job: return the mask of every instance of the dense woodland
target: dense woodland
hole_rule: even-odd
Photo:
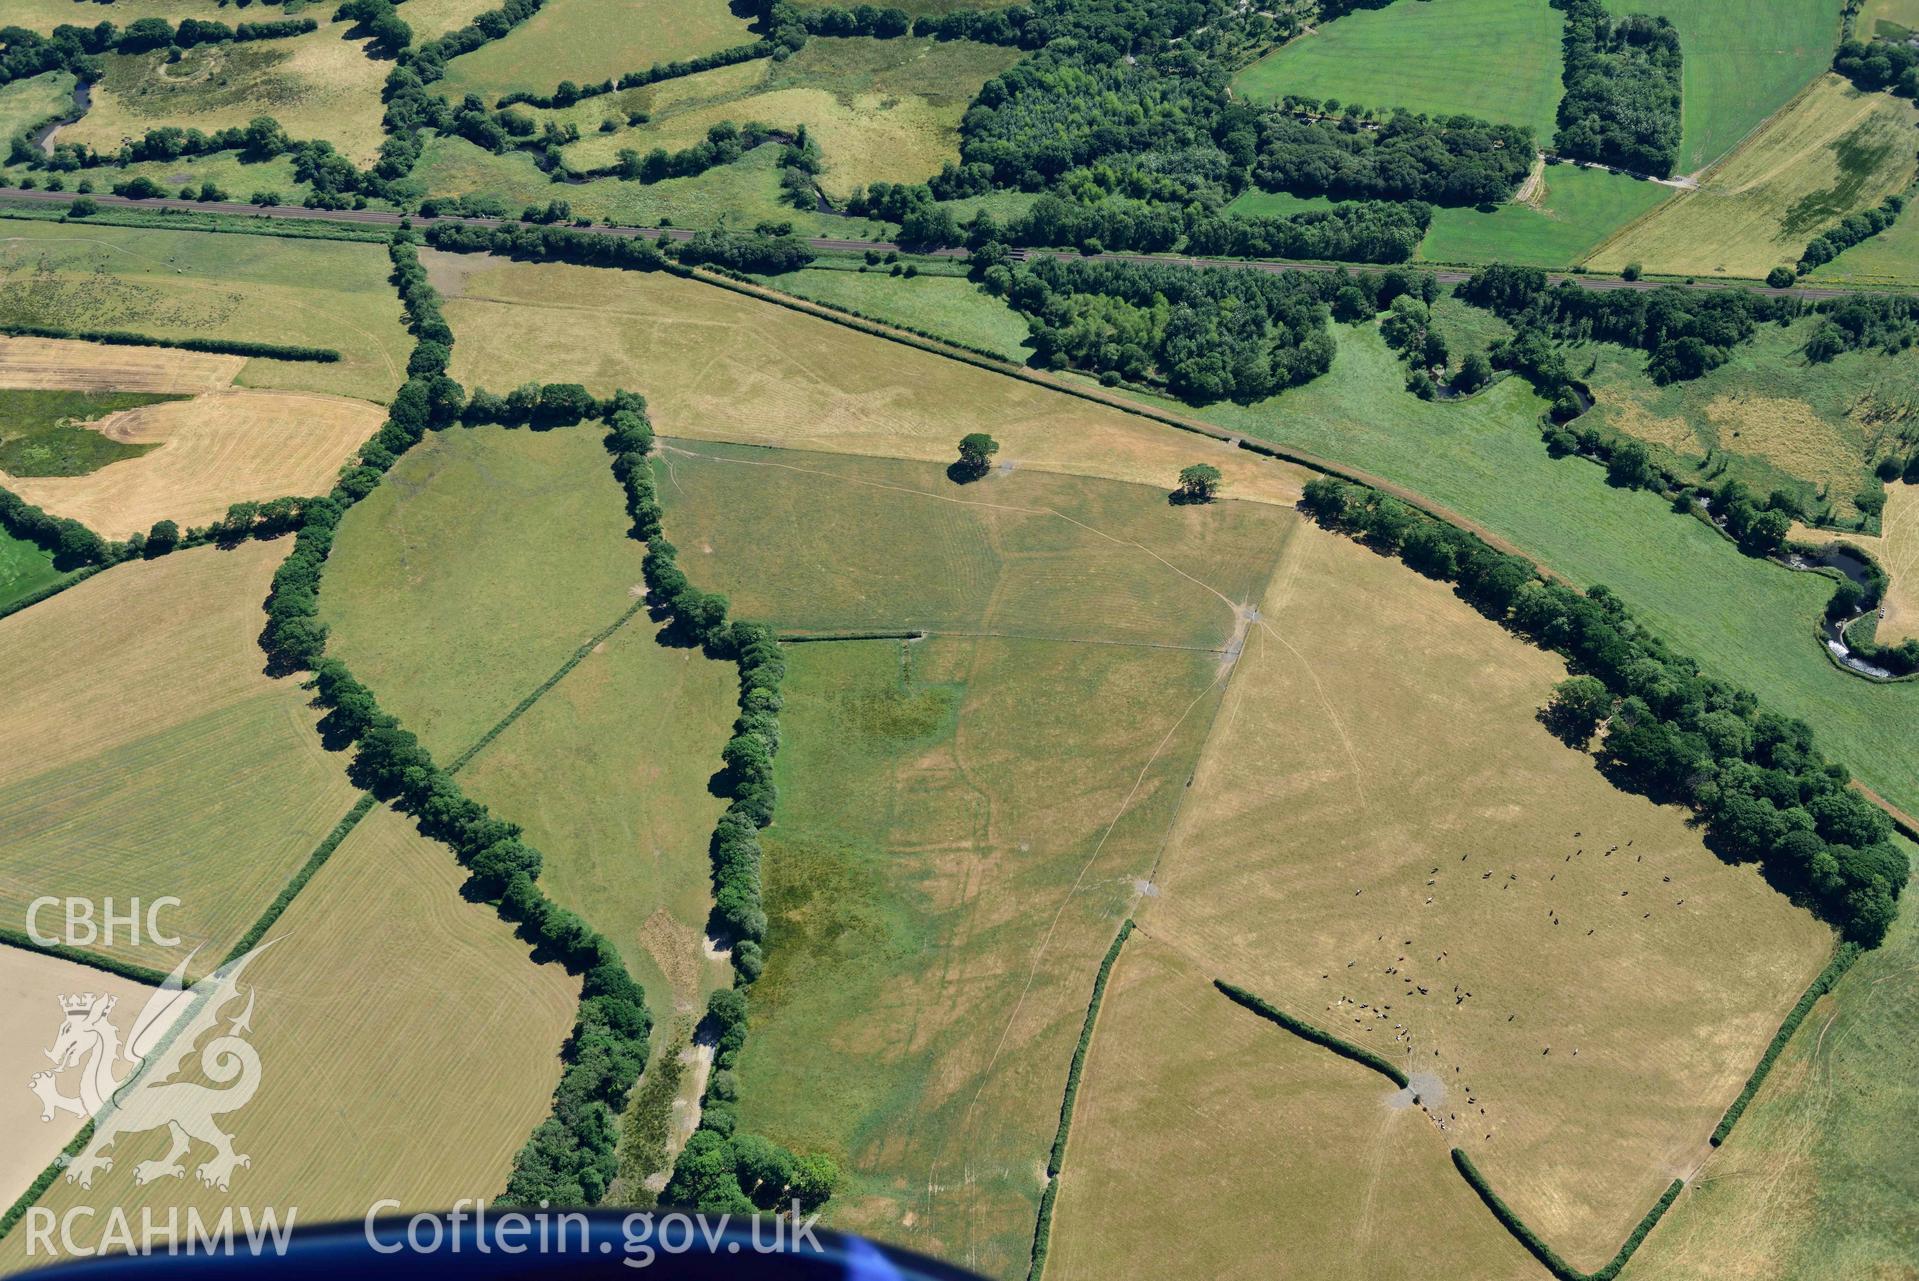
[[[1509,125],[1495,125],[1460,115],[1436,120],[1401,111],[1379,126],[1363,125],[1350,117],[1340,120],[1299,120],[1271,113],[1260,121],[1255,180],[1264,189],[1345,199],[1420,200],[1442,205],[1489,205],[1509,198],[1533,166],[1534,142],[1529,130]]]
[[[1562,45],[1564,94],[1558,110],[1555,148],[1562,156],[1596,162],[1655,177],[1670,177],[1677,162],[1681,133],[1682,57],[1678,34],[1668,19],[1636,14],[1615,20],[1597,0],[1553,0],[1567,15]]]

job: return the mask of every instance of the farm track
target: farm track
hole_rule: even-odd
[[[171,210],[245,217],[263,221],[313,221],[396,227],[404,220],[417,227],[445,223],[491,227],[516,224],[516,220],[446,216],[426,218],[379,210],[321,210],[281,205],[261,207],[239,202],[198,202],[164,198],[142,200],[95,193],[91,198],[102,207]],[[1651,290],[1675,284],[1698,290],[1745,288],[1814,300],[1901,291],[1871,286],[1796,286],[1783,290],[1769,290],[1755,280],[1633,280],[1549,272],[1549,282],[1569,281],[1589,290]],[[1384,264],[1348,264],[1278,260],[1258,260],[1119,253],[1086,255],[1094,260],[1252,270],[1277,274],[1297,271],[1330,272],[1345,269],[1384,269]],[[898,252],[902,247],[894,242],[811,236],[803,242],[821,252]],[[593,233],[647,239],[689,240],[695,232],[687,228],[592,227]],[[71,203],[72,193],[0,187],[0,200],[45,204]],[[1473,273],[1461,268],[1431,268],[1440,283],[1459,283]],[[1015,259],[1042,256],[1077,257],[1081,255],[1049,250],[1014,250]],[[940,249],[923,256],[962,259],[968,254],[962,249]]]

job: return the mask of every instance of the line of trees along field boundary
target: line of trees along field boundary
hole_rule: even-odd
[[[1125,943],[1136,927],[1130,916],[1122,924],[1097,969],[1081,1030],[1070,1064],[1054,1140],[1049,1154],[1046,1185],[1039,1204],[1029,1264],[1028,1281],[1038,1281],[1042,1278],[1050,1242],[1051,1227],[1077,1093],[1110,976]]]
[[[228,354],[293,362],[338,363],[343,357],[338,349],[211,338],[167,338],[125,331],[91,329],[52,325],[0,322],[0,335],[76,340],[109,345],[178,349],[205,353]]]
[[[1597,1270],[1589,1272],[1574,1267],[1533,1231],[1493,1189],[1464,1150],[1456,1147],[1450,1150],[1451,1160],[1464,1179],[1501,1224],[1560,1281],[1613,1281],[1685,1187],[1684,1180],[1675,1179],[1628,1236],[1614,1256]]]
[[[1777,1059],[1818,1000],[1832,989],[1858,959],[1861,949],[1857,944],[1847,942],[1840,945],[1827,965],[1808,987],[1786,1016],[1739,1094],[1728,1108],[1710,1137],[1711,1146],[1718,1147],[1724,1143],[1770,1073]]]
[[[1299,1037],[1380,1074],[1402,1089],[1410,1089],[1410,1079],[1405,1071],[1378,1053],[1345,1039],[1282,1010],[1243,988],[1215,979],[1214,986],[1230,1000],[1255,1014],[1272,1022]]]

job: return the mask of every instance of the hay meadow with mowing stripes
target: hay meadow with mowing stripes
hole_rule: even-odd
[[[500,39],[452,60],[435,88],[457,102],[467,93],[478,94],[489,107],[501,95],[516,91],[550,94],[562,79],[586,86],[661,64],[684,60],[756,40],[745,20],[731,13],[727,0],[554,0]]]
[[[1348,540],[1308,528],[1292,540],[1269,586],[1150,894],[1136,912],[1141,930],[1285,1010],[1429,1078],[1419,1103],[1449,1146],[1464,1149],[1521,1217],[1563,1256],[1587,1270],[1604,1264],[1667,1184],[1698,1166],[1712,1130],[1786,1012],[1831,953],[1831,931],[1768,887],[1755,869],[1724,864],[1701,845],[1684,812],[1614,789],[1586,755],[1557,743],[1535,719],[1564,664],[1512,637],[1436,584]]]
[[[165,1134],[128,1134],[112,1150],[114,1169],[97,1175],[91,1190],[57,1180],[38,1202],[57,1215],[74,1206],[95,1206],[98,1231],[110,1206],[164,1217],[169,1207],[195,1207],[211,1223],[228,1204],[296,1211],[299,1224],[362,1219],[377,1200],[393,1199],[405,1212],[496,1196],[526,1135],[546,1116],[561,1068],[560,1051],[576,1013],[580,984],[559,966],[537,963],[491,906],[462,898],[464,874],[445,846],[426,840],[393,811],[377,807],[346,839],[282,916],[240,981],[256,995],[250,1040],[261,1063],[258,1091],[247,1105],[222,1119],[251,1165],[234,1172],[227,1192],[203,1186],[191,1170],[135,1187],[133,1165],[166,1153]],[[27,1233],[18,1227],[0,1242],[0,1266],[12,1271],[29,1263]]]
[[[1761,279],[1774,267],[1795,264],[1808,242],[1852,213],[1871,208],[1912,184],[1915,166],[1912,139],[1919,112],[1911,102],[1885,94],[1862,92],[1835,74],[1824,75],[1726,159],[1702,175],[1699,188],[1683,192],[1605,242],[1588,256],[1595,271],[1615,271],[1635,262],[1651,273]]]
[[[378,244],[10,220],[0,223],[0,322],[131,331],[163,339],[218,338],[336,349],[343,357],[337,364],[248,358],[236,379],[241,386],[350,396],[385,403],[403,382],[411,339],[402,326],[399,303],[387,278],[390,263]],[[116,352],[102,358],[113,363],[133,358]]]
[[[107,537],[119,539],[147,531],[156,520],[173,519],[183,528],[217,522],[231,503],[327,492],[341,467],[380,426],[383,411],[366,401],[307,393],[230,390],[119,411],[85,428],[118,445],[141,451],[80,476],[15,476],[0,470],[0,483],[51,514],[74,518]]]
[[[9,922],[23,922],[28,903],[43,894],[181,899],[168,928],[209,955],[222,954],[255,920],[351,805],[355,794],[314,730],[317,716],[296,677],[267,678],[257,640],[269,579],[291,543],[247,541],[231,551],[205,547],[112,568],[0,623],[0,763],[0,826],[8,835],[0,854],[0,908]],[[138,948],[123,938],[96,951],[163,970],[177,959],[143,938]]]

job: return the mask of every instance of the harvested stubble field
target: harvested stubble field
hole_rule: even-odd
[[[171,348],[119,346],[77,341],[21,337],[0,337],[0,388],[48,390],[109,391],[191,395],[228,388],[247,362],[244,357]]]
[[[482,256],[424,253],[457,337],[451,374],[465,384],[506,390],[525,380],[580,380],[599,396],[621,387],[644,389],[656,427],[669,435],[938,462],[951,462],[960,435],[988,430],[1003,445],[997,462],[1024,470],[1080,474],[1172,487],[1182,466],[1207,461],[1222,469],[1228,496],[1289,505],[1297,501],[1305,474],[1207,438],[1184,435],[1126,414],[706,284],[659,273],[509,263]],[[524,341],[529,328],[572,335],[565,345],[536,350]]]
[[[754,41],[747,22],[731,13],[727,0],[551,0],[539,12],[504,37],[451,61],[436,88],[456,102],[466,93],[478,94],[489,106],[502,94],[514,91],[550,93],[562,79],[585,85]]]
[[[697,458],[676,441],[660,467],[667,525],[695,582],[731,593],[737,613],[779,625],[897,628],[909,613],[951,629],[921,641],[843,641],[790,646],[780,762],[781,815],[767,835],[768,969],[753,991],[753,1027],[741,1066],[742,1126],[842,1161],[850,1181],[832,1202],[835,1220],[1002,1275],[1023,1269],[1052,1130],[1092,971],[1159,847],[1218,697],[1244,592],[1256,591],[1297,517],[1259,503],[1176,509],[1148,488],[1020,471],[957,487],[935,465],[701,446]],[[1105,531],[1151,535],[1151,554]]]
[[[331,633],[329,652],[341,658],[443,765],[469,747],[597,633],[615,622],[642,595],[642,547],[630,538],[618,482],[612,477],[601,431],[593,426],[537,432],[490,426],[432,433],[389,472],[384,483],[344,517],[328,562],[320,612]]]
[[[1673,1178],[1687,1176],[1707,1154],[1706,1139],[1785,1013],[1831,952],[1831,931],[1769,888],[1754,868],[1727,865],[1705,850],[1683,811],[1613,789],[1587,756],[1557,743],[1535,719],[1564,664],[1510,636],[1435,583],[1344,538],[1308,529],[1290,541],[1245,647],[1139,923],[1147,935],[1183,952],[1204,970],[1437,1081],[1421,1091],[1423,1107],[1450,1146],[1463,1147],[1518,1214],[1577,1267],[1602,1265]]]
[[[787,131],[803,126],[819,147],[824,165],[817,182],[835,201],[874,181],[923,182],[958,157],[958,125],[981,85],[1019,59],[1020,51],[964,41],[816,37],[785,61],[764,59],[579,104],[568,112],[579,122],[584,137],[564,151],[571,164],[586,169],[614,163],[621,149],[677,151],[705,140],[709,128],[721,122],[762,122]],[[644,111],[652,118],[642,126],[599,132],[600,121],[610,118],[624,125],[628,112]]]
[[[0,946],[0,1074],[20,1087],[51,1066],[43,1051],[52,1045],[64,1015],[58,998],[89,993],[114,998],[122,1024],[142,1007],[151,990],[141,983],[86,966],[12,946]],[[24,1087],[0,1092],[0,1126],[4,1126],[9,1141],[0,1154],[0,1201],[11,1204],[79,1132],[82,1118],[64,1112],[43,1122],[40,1099]],[[43,918],[43,928],[53,927],[53,916]]]
[[[463,789],[521,825],[546,859],[541,885],[556,901],[579,912],[613,940],[643,987],[662,1030],[673,1013],[696,1018],[709,990],[731,984],[731,969],[703,946],[711,908],[709,837],[725,803],[708,789],[737,712],[737,668],[689,648],[662,644],[658,628],[642,615],[607,639],[479,755],[462,774]],[[609,474],[582,478],[581,483],[616,484]]]
[[[343,395],[385,403],[403,381],[412,340],[403,327],[398,299],[387,277],[390,265],[383,246],[376,244],[11,220],[0,224],[0,321],[77,328],[128,330],[164,339],[217,338],[333,348],[343,355],[337,364],[248,358],[236,380],[246,387]],[[88,347],[107,368],[143,358],[126,349]]]
[[[168,924],[190,945],[220,953],[250,926],[354,800],[337,762],[322,749],[309,699],[296,678],[269,679],[257,641],[270,577],[291,542],[253,542],[228,551],[205,547],[111,569],[0,623],[0,778],[0,902],[10,920],[21,921],[28,903],[43,894],[181,899]],[[146,944],[97,949],[125,959],[169,969],[174,958]]]
[[[256,116],[273,116],[294,139],[326,139],[358,166],[371,165],[383,140],[381,87],[392,64],[369,54],[370,40],[344,38],[354,23],[343,21],[323,25],[313,33],[284,39],[203,45],[183,51],[177,61],[169,61],[168,50],[104,55],[105,76],[94,85],[92,106],[83,118],[61,130],[60,140],[112,152],[122,143],[163,125],[212,131],[243,125]]]
[[[1835,515],[1851,523],[1858,518],[1854,495],[1882,487],[1872,468],[1887,455],[1902,458],[1919,436],[1919,366],[1905,353],[1889,356],[1877,351],[1846,352],[1823,364],[1807,361],[1803,348],[1820,321],[1809,317],[1785,326],[1761,326],[1752,342],[1735,348],[1726,363],[1700,378],[1659,387],[1645,374],[1645,354],[1603,342],[1584,345],[1568,355],[1581,368],[1593,365],[1585,379],[1596,397],[1591,422],[1640,438],[1667,462],[1682,464],[1714,482],[1739,478],[1760,494],[1782,489],[1794,493],[1808,512],[1829,503]]]
[[[1224,427],[1352,464],[1428,496],[1513,543],[1574,583],[1610,586],[1644,623],[1714,674],[1749,688],[1776,710],[1814,723],[1823,750],[1908,813],[1919,807],[1919,738],[1908,731],[1919,713],[1919,682],[1875,685],[1836,668],[1814,637],[1832,588],[1829,580],[1742,555],[1724,536],[1698,520],[1677,516],[1659,495],[1610,486],[1604,469],[1579,458],[1551,459],[1539,438],[1538,421],[1546,405],[1521,382],[1509,378],[1468,399],[1444,403],[1422,402],[1403,390],[1404,370],[1372,326],[1334,326],[1339,346],[1332,370],[1313,383],[1251,406],[1218,405],[1192,412]]]
[[[107,537],[123,539],[165,518],[185,527],[215,522],[233,502],[327,492],[341,465],[379,428],[384,412],[366,401],[302,393],[232,390],[121,411],[86,427],[123,446],[142,447],[142,452],[84,475],[33,477],[0,474],[0,483],[51,513],[76,519]]]
[[[1305,1276],[1397,1281],[1471,1277],[1485,1281],[1537,1281],[1548,1274],[1489,1213],[1451,1165],[1447,1142],[1409,1097],[1375,1072],[1326,1051],[1235,1005],[1214,988],[1204,962],[1136,931],[1128,941],[1109,982],[1077,1101],[1053,1222],[1045,1275],[1059,1281],[1094,1281],[1117,1276],[1199,1276],[1240,1279]]]
[[[497,1196],[519,1146],[547,1113],[561,1066],[559,1051],[575,1016],[579,985],[558,965],[538,964],[489,905],[466,901],[459,892],[464,875],[447,848],[424,839],[399,815],[380,807],[358,825],[290,907],[240,981],[256,995],[250,1040],[262,1065],[258,1092],[250,1103],[223,1119],[251,1166],[233,1172],[230,1193],[208,1188],[188,1173],[135,1187],[132,1165],[166,1152],[165,1132],[128,1135],[112,1152],[115,1168],[96,1177],[91,1192],[60,1180],[38,1202],[58,1215],[75,1206],[96,1206],[96,1231],[110,1206],[124,1207],[135,1224],[144,1206],[164,1220],[169,1207],[196,1207],[209,1224],[229,1205],[297,1207],[299,1224],[362,1218],[377,1199],[395,1198],[404,1211],[451,1206],[458,1199]],[[26,1232],[17,1229],[0,1244],[0,1268],[24,1265]],[[208,1150],[197,1145],[188,1161],[204,1160]]]
[[[1562,16],[1554,9],[1525,0],[1429,0],[1425,3],[1353,11],[1293,40],[1238,74],[1234,91],[1253,101],[1276,101],[1286,93],[1378,108],[1401,108],[1438,117],[1464,115],[1531,128],[1538,146],[1550,145],[1560,96]]]
[[[1910,912],[1902,913],[1883,945],[1865,954],[1802,1024],[1730,1138],[1713,1155],[1635,1259],[1629,1275],[1645,1281],[1847,1281],[1910,1276],[1919,1253],[1919,1230],[1909,1210],[1919,1199],[1919,1160],[1913,1149],[1909,1119],[1919,1107],[1919,1064],[1910,1030],[1919,1018],[1919,931]],[[1919,857],[1919,849],[1901,842],[1907,857]]]
[[[1613,272],[1635,261],[1654,274],[1763,278],[1772,267],[1795,264],[1808,242],[1854,212],[1873,207],[1909,186],[1914,178],[1913,127],[1919,112],[1909,100],[1860,91],[1836,75],[1827,74],[1705,176],[1697,189],[1686,191],[1599,246],[1588,259],[1593,270]]]
[[[137,457],[151,446],[93,429],[129,412],[169,401],[169,396],[142,393],[27,390],[0,389],[0,474],[11,473],[16,476],[79,476],[113,462]]]

